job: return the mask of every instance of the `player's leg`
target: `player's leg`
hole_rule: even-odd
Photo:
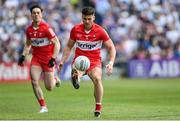
[[[31,81],[34,93],[41,107],[40,113],[48,112],[47,107],[46,109],[46,104],[44,98],[42,90],[40,86],[39,81],[42,71],[42,68],[39,66],[35,65],[31,65],[30,69]]]
[[[54,76],[54,72],[44,72],[44,80],[45,88],[49,91],[50,91],[54,88],[56,84],[56,80]]]
[[[59,74],[58,69],[55,69],[54,74],[54,78],[56,81],[56,87],[60,87],[61,83],[61,81],[58,75]]]
[[[95,109],[95,115],[96,117],[100,117],[102,106],[101,102],[102,103],[103,94],[103,90],[102,77],[102,69],[100,67],[96,67],[94,68],[88,72],[89,77],[92,79],[94,86],[94,95],[96,104]]]
[[[58,76],[55,76],[55,68],[53,67],[49,67],[48,65],[44,64],[42,64],[42,66],[44,74],[44,83],[47,90],[51,91],[55,86],[56,84],[56,86],[60,86],[60,82],[61,82]]]

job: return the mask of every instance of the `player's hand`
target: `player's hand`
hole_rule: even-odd
[[[25,59],[25,57],[26,56],[22,55],[19,57],[18,64],[18,65],[23,66],[23,63]]]
[[[50,67],[54,67],[55,63],[55,59],[53,58],[51,58],[48,63],[49,68]]]
[[[113,63],[108,63],[106,66],[106,73],[109,77],[112,73],[113,71]]]
[[[60,61],[59,68],[59,70],[60,72],[63,66],[63,63],[61,62]]]

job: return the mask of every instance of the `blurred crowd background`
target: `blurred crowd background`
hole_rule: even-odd
[[[25,29],[31,22],[29,7],[34,4],[39,3],[43,7],[44,11],[43,15],[45,20],[51,25],[61,41],[61,49],[64,48],[68,40],[70,31],[73,26],[81,21],[81,7],[89,5],[95,7],[96,11],[96,22],[105,28],[114,42],[117,52],[117,57],[115,62],[115,66],[123,68],[126,68],[126,64],[129,59],[150,59],[157,60],[162,59],[180,58],[180,0],[1,0],[0,3],[0,62],[17,62],[18,58],[22,51],[26,37],[25,36]],[[106,57],[107,52],[102,48],[103,61],[106,61]],[[58,59],[61,57],[62,51],[59,54]],[[28,57],[26,61],[29,61]]]

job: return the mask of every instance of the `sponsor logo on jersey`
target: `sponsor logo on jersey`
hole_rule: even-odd
[[[83,41],[79,40],[81,41],[77,40],[76,45],[76,47],[82,50],[93,50],[100,49],[102,45],[102,41],[96,41],[94,42],[90,41],[86,42],[88,41]]]
[[[31,39],[32,45],[33,46],[45,46],[51,44],[51,40],[50,42],[47,38],[33,38]]]

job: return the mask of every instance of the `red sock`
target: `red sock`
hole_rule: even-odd
[[[95,111],[100,112],[101,112],[102,106],[102,104],[100,103],[96,103],[96,106]]]
[[[44,99],[39,99],[38,101],[41,107],[45,106],[44,107],[47,105],[46,104]]]

